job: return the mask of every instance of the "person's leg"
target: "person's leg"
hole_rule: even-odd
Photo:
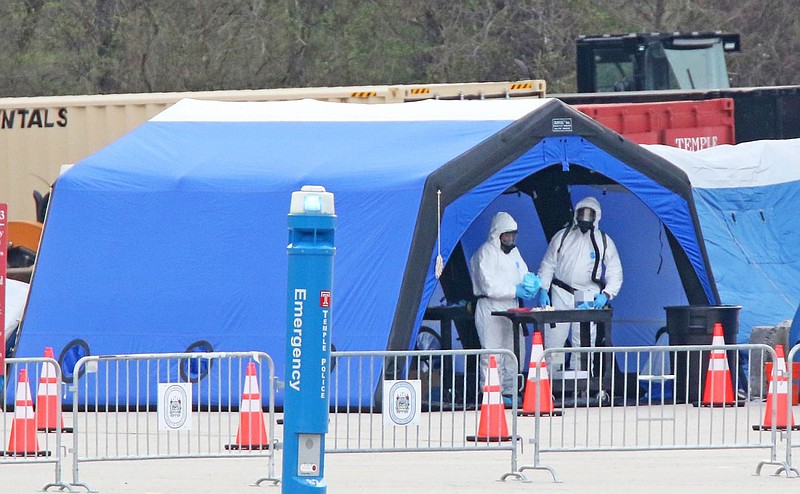
[[[565,346],[569,333],[569,323],[557,323],[553,328],[550,324],[546,324],[544,330],[544,349],[557,348],[562,348]],[[559,352],[554,354],[552,353],[546,355],[547,366],[553,368],[554,363],[561,362],[563,369],[563,363],[564,353]]]
[[[513,343],[509,342],[511,335],[511,321],[503,317],[491,316],[491,320],[484,334],[484,348],[497,350],[502,349],[511,348]],[[507,368],[511,359],[506,358],[505,354],[498,353],[494,353],[497,365],[498,373],[500,380],[499,384],[502,386],[506,381]],[[485,370],[488,366],[488,355],[484,355],[486,362]],[[484,374],[484,384],[486,384],[486,374]]]
[[[584,370],[591,369],[592,355],[591,353],[588,354],[584,353],[585,359],[578,358],[582,355],[575,352],[574,357],[575,365],[572,367],[576,370]],[[580,323],[571,323],[571,344],[573,348],[579,348],[587,346],[581,342],[581,334]],[[596,324],[591,322],[590,326],[589,343],[589,347],[594,347],[596,339]],[[583,361],[584,360],[588,361],[588,367],[584,368]]]
[[[476,304],[475,315],[475,324],[481,346],[482,349],[493,348],[488,345],[492,342],[487,340],[487,334],[492,333],[489,329],[493,318],[486,299],[479,299]],[[481,393],[487,378],[488,354],[483,353],[480,357],[480,371],[479,394]]]
[[[517,393],[517,376],[519,372],[518,362],[510,356],[505,354],[498,354],[498,369],[500,374],[502,394],[506,396],[512,395]],[[502,329],[498,332],[501,336],[500,347],[514,352],[514,330],[512,322],[504,318],[501,322]]]
[[[570,331],[570,327],[569,323],[558,323],[553,326],[549,324],[545,324],[543,329],[544,343],[544,348],[564,348]],[[551,305],[556,310],[572,309],[574,304],[574,298],[568,291],[555,287],[551,291]],[[547,363],[549,367],[553,368],[554,360],[558,360],[565,355],[563,352],[546,356]],[[564,363],[562,358],[560,363]]]

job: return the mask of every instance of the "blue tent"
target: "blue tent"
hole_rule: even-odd
[[[455,276],[441,283],[449,299],[470,290],[466,260],[486,235],[490,215],[499,208],[513,212],[521,226],[520,248],[534,271],[550,237],[571,217],[571,206],[584,195],[597,194],[604,208],[602,227],[619,245],[625,269],[625,286],[615,302],[614,342],[649,344],[664,320],[664,305],[720,303],[704,246],[689,181],[683,171],[553,98],[535,100],[427,101],[394,105],[355,105],[309,101],[248,103],[183,100],[119,140],[77,164],[56,181],[21,334],[17,356],[40,356],[49,345],[68,367],[83,352],[95,355],[181,351],[202,348],[221,351],[264,350],[272,356],[282,379],[286,304],[287,216],[291,193],[306,184],[322,185],[335,194],[338,223],[334,269],[333,344],[336,350],[411,349],[426,307],[437,288],[433,267],[438,248]]]
[[[800,246],[800,231],[797,220],[797,210],[800,203],[800,139],[758,141],[714,147],[694,152],[663,146],[643,146],[667,159],[686,172],[693,186],[694,198],[722,304],[740,305],[738,343],[748,343],[753,326],[774,326],[785,320],[793,318],[800,302],[800,252],[795,252]],[[800,341],[800,325],[794,325],[790,337],[790,346]]]

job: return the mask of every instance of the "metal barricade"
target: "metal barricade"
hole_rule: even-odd
[[[795,345],[786,356],[786,364],[785,379],[788,395],[785,399],[785,417],[781,424],[780,429],[786,440],[786,449],[784,462],[780,463],[770,462],[763,463],[777,465],[776,475],[782,472],[789,476],[800,476],[800,469],[793,466],[793,448],[795,447],[794,432],[800,429],[796,424],[794,417],[793,406],[797,405],[800,400],[800,366],[798,352],[800,352],[800,345]],[[778,415],[781,411],[779,404],[779,394],[774,391],[778,389],[769,388],[768,400],[772,400],[772,411],[773,415],[771,418],[773,427],[777,429],[779,424]],[[775,383],[784,371],[773,364],[772,375],[766,375],[770,380],[768,385]],[[759,469],[764,465],[759,464]]]
[[[57,384],[61,382],[61,371],[57,362],[52,358],[7,358],[6,362],[8,371],[7,376],[7,388],[0,412],[2,418],[0,464],[41,463],[54,463],[54,481],[45,485],[42,490],[47,491],[52,487],[73,492],[70,485],[62,480],[62,432],[70,431],[60,426],[64,418],[61,414],[61,402]],[[50,428],[50,422],[54,422],[56,426]]]
[[[481,355],[494,355],[499,359],[510,359],[514,368],[519,370],[519,363],[513,352],[506,350],[433,350],[429,351],[384,351],[332,352],[333,366],[331,373],[331,414],[325,449],[326,453],[465,451],[487,450],[509,451],[511,459],[511,471],[503,476],[517,476],[517,449],[521,442],[517,432],[517,418],[519,379],[517,374],[510,413],[503,412],[509,429],[508,437],[502,438],[498,435],[479,435],[479,425],[484,393],[481,387],[479,362]],[[390,415],[394,403],[383,403],[385,398],[392,400],[389,390],[395,383],[418,381],[409,401],[402,404],[418,408],[417,413],[413,410],[400,420],[393,420]],[[414,403],[414,395],[420,398]]]
[[[79,463],[114,460],[127,460],[261,456],[268,457],[268,474],[256,482],[279,481],[275,473],[275,452],[279,445],[275,438],[275,377],[273,361],[267,354],[260,352],[211,352],[98,356],[83,357],[74,365],[74,381],[70,388],[74,420],[72,485],[93,491],[79,476]],[[264,398],[267,404],[266,418],[263,410]]]
[[[538,369],[532,381],[537,386],[549,385],[552,390],[553,405],[559,413],[544,413],[537,397],[533,423],[520,422],[520,428],[532,425],[533,463],[519,466],[518,473],[531,469],[548,471],[556,482],[560,481],[554,469],[542,463],[540,455],[545,452],[704,450],[761,448],[770,450],[770,459],[759,464],[756,474],[763,464],[787,465],[777,459],[778,434],[775,427],[763,427],[765,404],[760,397],[754,396],[743,376],[743,362],[775,354],[768,345],[682,345],[667,346],[546,349],[536,364],[539,370],[548,361],[548,383]],[[591,362],[587,369],[570,370],[558,369],[557,365],[576,358]]]

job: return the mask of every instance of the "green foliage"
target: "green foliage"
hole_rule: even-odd
[[[0,3],[0,42],[5,48],[0,54],[0,96],[16,96],[321,86],[516,80],[527,78],[546,80],[550,93],[575,91],[575,40],[579,35],[660,30],[723,30],[742,33],[743,52],[730,58],[736,85],[796,84],[800,76],[800,19],[795,13],[794,0],[775,0],[768,5],[752,0],[516,0],[226,0],[5,0]]]

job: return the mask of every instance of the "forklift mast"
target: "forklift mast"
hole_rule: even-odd
[[[577,88],[579,93],[684,89],[725,89],[731,87],[724,57],[725,53],[740,51],[740,35],[717,32],[695,32],[690,33],[637,33],[613,35],[581,36],[577,39]]]

